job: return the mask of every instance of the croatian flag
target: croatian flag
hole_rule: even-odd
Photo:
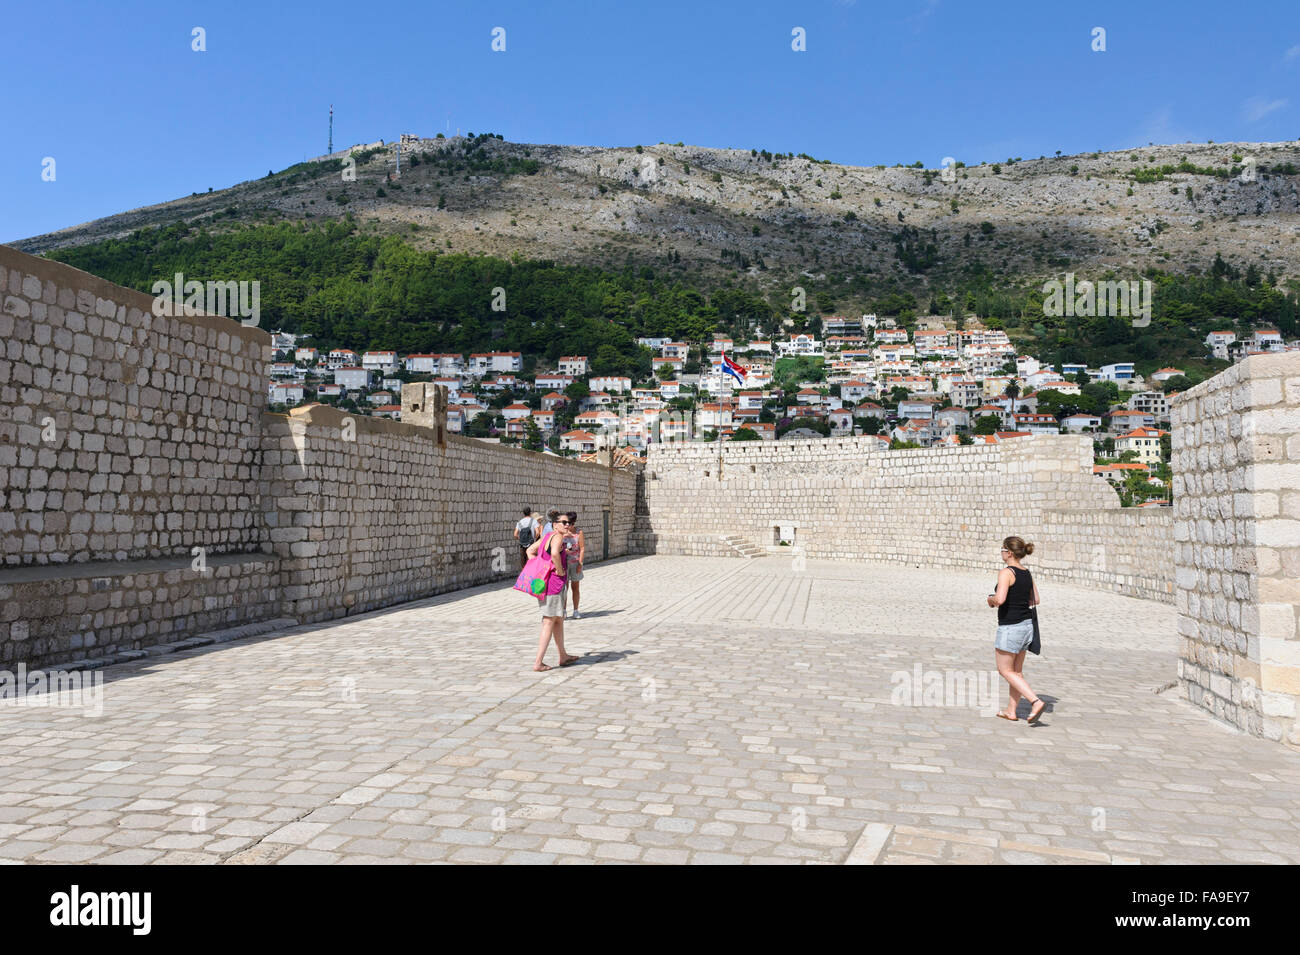
[[[725,373],[729,374],[735,378],[739,383],[743,384],[747,373],[747,369],[727,357],[723,351],[721,363],[721,370]]]

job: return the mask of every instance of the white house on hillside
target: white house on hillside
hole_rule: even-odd
[[[333,376],[336,383],[351,391],[368,390],[374,374],[369,370],[362,367],[350,366],[352,367],[341,367],[334,369]]]
[[[603,375],[592,377],[589,381],[589,386],[592,390],[616,393],[625,393],[630,391],[632,386],[631,379],[624,376]]]
[[[1229,347],[1236,342],[1235,332],[1226,330],[1211,331],[1206,337],[1205,342],[1214,358],[1225,361],[1229,359]]]
[[[365,369],[382,373],[390,373],[398,369],[398,357],[395,351],[371,351],[363,354],[361,364]]]

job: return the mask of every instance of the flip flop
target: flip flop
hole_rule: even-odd
[[[1027,722],[1034,723],[1038,721],[1046,707],[1046,703],[1040,699],[1035,702],[1027,718]]]
[[[1012,721],[1019,721],[1018,717],[1007,716],[1004,712],[1000,711],[996,713],[996,716],[1005,720]]]
[[[581,656],[575,656],[563,661],[559,665],[562,667],[568,666],[578,662],[581,660]]]
[[[544,672],[553,669],[550,665],[542,664],[540,666],[536,666],[533,668],[535,672]]]

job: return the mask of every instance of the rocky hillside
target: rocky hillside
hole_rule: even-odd
[[[1021,159],[949,170],[845,166],[809,157],[664,144],[619,148],[514,144],[486,135],[473,138],[423,139],[403,146],[399,179],[394,144],[356,149],[353,181],[345,181],[347,151],[230,187],[120,214],[16,243],[32,253],[124,236],[140,228],[185,222],[218,231],[246,224],[302,220],[315,223],[351,214],[364,231],[401,235],[416,246],[620,268],[627,263],[674,266],[722,279],[747,272],[775,291],[800,275],[874,275],[920,294],[961,275],[983,273],[993,280],[1042,277],[1067,270],[1133,275],[1152,265],[1175,271],[1207,266],[1217,252],[1241,269],[1251,264],[1281,280],[1300,276],[1300,146],[1294,143],[1241,143],[1150,146],[1117,152]]]

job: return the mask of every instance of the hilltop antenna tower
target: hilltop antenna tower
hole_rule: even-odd
[[[327,156],[333,153],[332,142],[332,132],[333,110],[331,103],[329,110],[329,135],[327,152]]]

